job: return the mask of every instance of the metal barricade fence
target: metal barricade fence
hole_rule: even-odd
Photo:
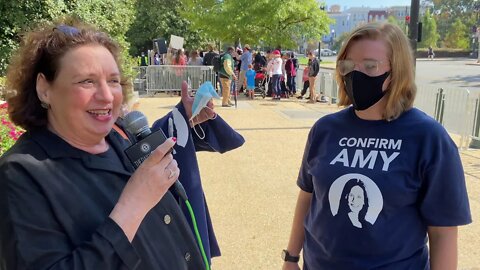
[[[315,85],[315,93],[318,95],[322,94],[328,98],[330,103],[335,104],[338,100],[338,86],[335,77],[334,73],[328,72],[320,71],[316,78]],[[297,71],[296,84],[297,82],[297,92],[300,92],[303,88],[303,79],[302,81],[303,73],[303,68],[299,68]]]
[[[464,88],[440,88],[432,86],[417,85],[417,96],[413,105],[428,114],[445,127],[448,132],[459,135],[460,139],[459,148],[463,149],[467,148],[472,132],[473,115],[472,106],[472,99],[469,90]]]
[[[471,147],[480,148],[480,95],[472,97],[469,90],[465,88],[441,88],[433,86],[417,85],[417,94],[415,99],[414,106],[420,109],[443,125],[447,131],[460,136],[459,148],[464,149]],[[334,104],[338,102],[338,86],[333,73],[321,71],[317,77],[315,91],[316,95],[322,93],[329,98],[329,103]],[[303,69],[299,69],[297,73],[297,86],[300,81],[301,85],[296,89],[302,89],[303,85],[302,78]]]
[[[194,90],[198,89],[201,84],[206,81],[211,81],[215,86],[215,73],[212,66],[184,66],[162,65],[154,65],[146,67],[146,90],[148,95],[151,92],[157,92],[180,91],[182,82],[185,81],[189,82],[191,89]]]
[[[133,81],[133,85],[134,91],[146,91],[146,66],[140,66],[136,67],[133,67],[134,76]]]
[[[473,148],[480,149],[480,94],[475,95],[477,96],[473,96],[470,100],[469,108],[469,112],[471,112],[470,117],[471,121],[467,122],[467,126],[472,128],[471,129],[471,140],[469,146],[469,147]]]

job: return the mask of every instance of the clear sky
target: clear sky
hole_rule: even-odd
[[[362,5],[366,7],[378,8],[380,7],[401,6],[410,6],[411,2],[411,0],[324,0],[328,7],[329,6],[335,4],[336,4],[340,5],[342,10],[343,10],[346,5],[348,8],[353,7],[361,7]]]

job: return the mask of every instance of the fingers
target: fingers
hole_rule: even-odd
[[[208,104],[207,102],[207,107],[208,107],[213,110],[214,108],[214,102],[211,100],[213,99],[209,100]]]
[[[175,139],[171,138],[168,138],[165,142],[156,148],[151,154],[144,162],[142,165],[147,166],[152,166],[160,162],[167,154],[171,156],[169,153],[171,149],[175,144]]]
[[[172,180],[175,179],[175,180],[178,178],[179,174],[180,171],[178,167],[178,164],[175,159],[171,160],[169,164],[165,167],[165,171],[166,175],[169,180],[172,179]]]
[[[181,90],[181,97],[182,101],[185,99],[189,99],[190,97],[188,91],[188,85],[186,81],[182,81]]]

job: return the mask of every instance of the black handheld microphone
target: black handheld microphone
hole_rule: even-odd
[[[148,122],[144,114],[138,111],[132,111],[124,117],[126,131],[134,135],[137,141],[126,149],[125,153],[136,170],[150,155],[151,152],[164,142],[165,142],[167,138],[161,129],[158,130],[152,133],[149,127]],[[173,186],[174,191],[184,200],[188,199],[184,188],[177,178]]]

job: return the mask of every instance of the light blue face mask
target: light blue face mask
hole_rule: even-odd
[[[208,102],[213,98],[220,99],[219,95],[218,95],[210,81],[206,81],[200,86],[196,92],[194,100],[192,107],[192,115],[190,119],[191,120],[198,115],[203,108],[207,107]]]
[[[194,131],[200,139],[204,139],[205,138],[205,134],[202,129],[201,126],[199,127],[202,131],[203,135],[198,134],[193,123],[195,117],[201,112],[203,108],[207,108],[210,109],[207,105],[209,101],[213,98],[220,99],[220,97],[215,90],[211,82],[207,81],[201,85],[196,92],[194,100],[192,107],[192,115],[190,119],[191,125],[193,127]]]

